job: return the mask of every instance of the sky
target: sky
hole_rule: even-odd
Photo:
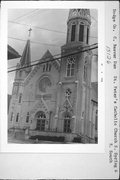
[[[49,49],[52,54],[52,55],[59,54],[60,54],[61,46],[65,44],[66,43],[67,21],[68,17],[69,9],[9,9],[8,12],[8,43],[11,47],[12,46],[21,56],[24,49],[29,33],[28,29],[32,28],[31,37],[30,35],[31,43],[31,61],[37,60],[41,58],[43,56],[47,49]],[[97,43],[97,34],[98,30],[97,23],[98,16],[97,14],[97,10],[93,9],[90,10],[91,17],[91,21],[90,40],[90,44]],[[15,72],[11,72],[13,73],[8,73],[8,93],[11,94],[12,92],[12,88],[14,80]],[[9,60],[8,63],[8,68],[15,67],[20,60],[20,58],[16,58],[18,59]],[[97,77],[97,63],[96,59],[94,59],[93,72],[94,72],[93,81],[96,81]]]

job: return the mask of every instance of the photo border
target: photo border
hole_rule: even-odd
[[[2,109],[1,114],[1,120],[0,124],[1,132],[0,138],[1,142],[0,144],[1,148],[0,151],[2,152],[21,153],[104,153],[105,151],[105,83],[101,82],[101,78],[102,76],[105,80],[105,56],[104,52],[105,36],[104,22],[105,16],[105,9],[104,2],[93,2],[95,3],[88,2],[78,1],[50,2],[39,2],[32,1],[28,2],[16,2],[10,1],[12,2],[6,2],[2,3],[1,16],[1,25],[2,23],[1,32],[1,39],[2,43],[1,50],[2,59],[4,60],[4,66],[2,61],[1,63],[2,68],[1,71],[1,97],[2,107],[6,107],[6,108]],[[76,9],[80,7],[81,8],[96,9],[98,10],[98,66],[98,144],[9,144],[7,141],[7,88],[7,40],[8,35],[7,37],[8,32],[7,31],[8,9],[18,9],[16,8],[28,9],[32,8],[32,9],[36,8],[49,9],[66,9],[67,6],[67,9],[76,8]],[[101,69],[103,73],[101,74]]]

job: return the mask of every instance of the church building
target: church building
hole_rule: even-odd
[[[63,137],[64,141],[67,142],[93,143],[97,143],[98,133],[98,124],[97,120],[98,104],[98,82],[91,82],[92,66],[93,52],[90,48],[89,43],[89,38],[91,23],[90,9],[70,9],[67,22],[67,32],[66,43],[61,48],[61,58],[58,59],[53,56],[49,50],[46,51],[44,55],[40,60],[38,64],[33,67],[31,66],[30,38],[28,39],[19,63],[17,64],[15,77],[14,81],[11,101],[9,109],[8,122],[8,130],[12,129],[23,130],[26,132],[27,128],[29,138],[36,136],[46,137]],[[27,69],[23,67],[28,66]]]

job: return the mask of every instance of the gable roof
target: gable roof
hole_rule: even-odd
[[[54,60],[53,56],[49,50],[47,50],[44,54],[40,60],[40,62],[49,61],[49,60],[53,60],[51,63],[55,66],[58,71],[59,71],[60,67],[60,64],[58,60]]]
[[[53,59],[53,57],[49,50],[47,50],[44,54],[41,59],[41,61],[47,61]]]
[[[11,59],[13,59],[21,57],[21,55],[19,55],[19,53],[13,48],[9,45],[8,46],[8,60]]]
[[[54,61],[51,62],[59,72],[60,68],[60,64],[58,60],[55,60],[54,59],[52,55],[49,50],[47,50],[40,60],[39,61],[39,62],[43,62],[51,60],[54,60]],[[30,73],[29,73],[24,82],[24,85],[26,85],[33,76],[38,70],[41,66],[41,64],[39,64],[35,65],[35,66]]]

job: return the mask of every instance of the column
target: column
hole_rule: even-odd
[[[57,104],[56,111],[54,118],[54,123],[53,128],[56,129],[57,129],[58,119],[59,112],[60,100],[60,91],[62,83],[63,82],[59,82],[58,89],[58,90],[57,94],[58,92],[57,97],[57,101],[56,106]]]
[[[72,128],[71,128],[73,133],[77,132],[76,131],[76,116],[72,116]]]
[[[75,118],[74,127],[74,131],[76,134],[76,124],[78,124],[78,121],[77,123],[78,119],[78,110],[79,112],[78,107],[78,93],[79,89],[78,91],[78,85],[79,81],[77,80],[75,81],[76,85],[76,102],[74,110],[75,114]]]

